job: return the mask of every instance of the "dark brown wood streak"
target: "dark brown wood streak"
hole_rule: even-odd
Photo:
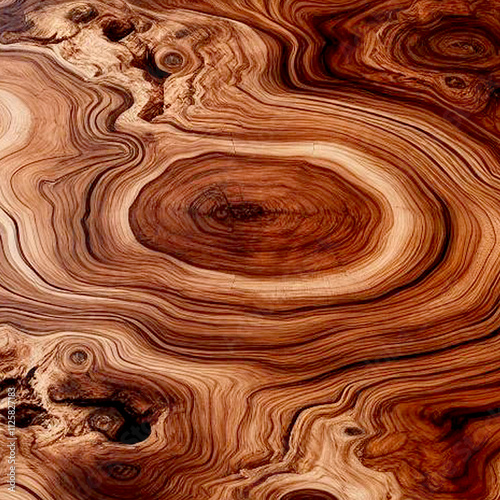
[[[266,500],[500,500],[500,16],[500,0],[90,0],[0,0],[0,497],[21,499]],[[16,490],[9,491],[8,394],[16,390]]]

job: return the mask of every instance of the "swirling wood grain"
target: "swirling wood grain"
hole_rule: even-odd
[[[8,388],[16,388],[16,490],[8,491],[8,434],[0,436],[1,498],[39,499],[390,500],[500,500],[500,204],[499,107],[500,69],[500,2],[492,0],[383,0],[122,0],[80,2],[52,0],[2,0],[0,4],[0,424],[6,431]]]

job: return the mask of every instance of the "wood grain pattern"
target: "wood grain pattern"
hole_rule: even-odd
[[[498,0],[119,0],[80,2],[53,0],[0,0],[0,428],[7,431],[7,389],[16,388],[16,489],[8,492],[8,434],[0,435],[0,499],[268,500],[500,500],[500,244],[500,21]]]

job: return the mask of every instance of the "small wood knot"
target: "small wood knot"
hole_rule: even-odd
[[[363,430],[359,428],[355,427],[348,427],[344,429],[345,434],[346,434],[350,436],[354,436],[358,435],[363,434]]]
[[[85,351],[81,350],[74,350],[70,355],[70,359],[74,364],[79,365],[83,364],[88,359],[88,355]]]
[[[175,68],[182,66],[184,59],[180,53],[176,52],[169,52],[163,56],[163,64],[168,67]]]
[[[135,478],[139,475],[140,471],[140,467],[132,464],[122,463],[118,462],[105,465],[105,469],[108,475],[113,478],[120,481],[129,481]]]
[[[94,19],[98,16],[98,11],[93,5],[87,4],[85,5],[76,6],[67,13],[67,18],[75,23],[80,24],[86,23]]]
[[[467,85],[463,78],[456,76],[448,76],[445,78],[445,82],[448,87],[456,89],[464,89]]]
[[[102,433],[111,440],[117,440],[118,433],[124,424],[124,418],[116,408],[101,408],[92,413],[89,417],[89,425],[91,429]]]

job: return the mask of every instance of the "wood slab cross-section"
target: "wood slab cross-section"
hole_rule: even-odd
[[[500,0],[89,0],[0,0],[0,499],[37,500],[500,500]]]

